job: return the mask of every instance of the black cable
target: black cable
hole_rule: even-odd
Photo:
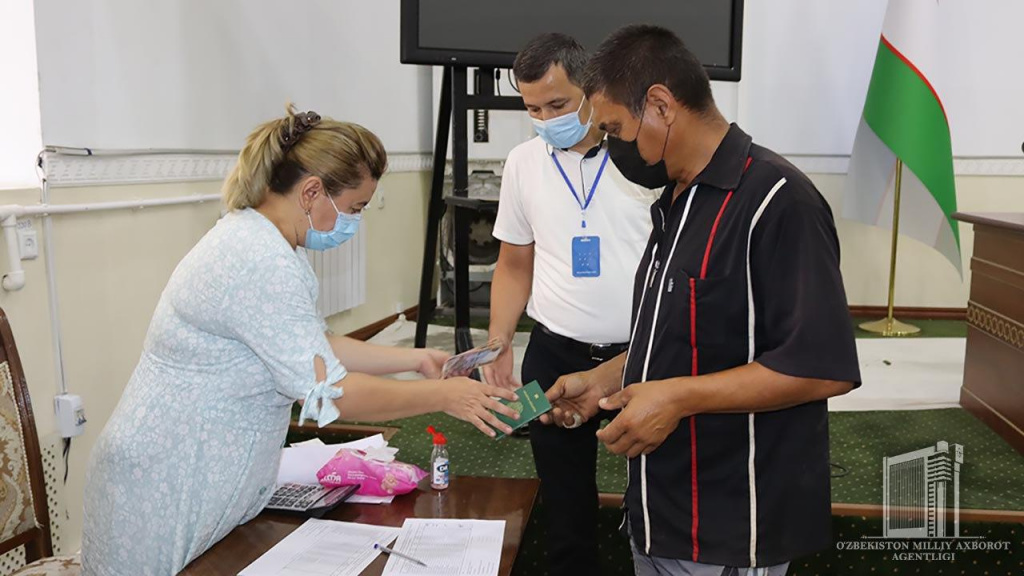
[[[44,159],[45,149],[39,152],[37,156],[36,163],[36,173],[42,187],[45,187],[47,179],[46,176]]]
[[[841,465],[831,462],[829,462],[830,467],[837,469],[841,472],[840,473],[831,475],[831,478],[835,479],[836,478],[841,478],[846,476],[849,474],[849,470],[845,467]]]
[[[65,465],[64,482],[65,486],[67,483],[69,468],[69,456],[71,444],[71,438],[66,438],[62,441],[64,442],[63,451],[63,456]]]
[[[455,292],[454,279],[450,278],[445,278],[444,280],[445,284],[452,293],[453,295]],[[488,283],[482,282],[478,282],[476,287],[469,288],[468,293],[474,293],[478,291],[484,287]],[[470,284],[473,285],[472,281]]]
[[[455,281],[453,277],[449,278],[445,276],[445,272],[454,272],[454,266],[450,265],[446,256],[442,255],[439,262],[439,266],[442,272],[441,277],[442,280],[452,294],[454,295],[455,291]],[[476,283],[476,286],[469,288],[468,292],[473,293],[483,288],[489,282],[469,282],[470,286]]]
[[[509,68],[509,74],[508,74],[510,86],[514,89],[517,94],[522,94],[518,86],[518,80],[514,76]]]
[[[495,71],[495,81],[497,94],[499,97],[502,96],[500,88],[501,73],[501,69],[497,68]]]
[[[449,231],[446,227],[442,227],[440,243],[442,247],[441,253],[439,259],[439,266],[441,273],[441,280],[454,297],[455,291],[455,282],[454,277],[450,278],[446,278],[446,272],[450,272],[454,271],[454,266],[450,264],[443,248],[447,245]],[[490,283],[484,282],[478,282],[476,283],[470,282],[469,293],[475,293]],[[472,287],[474,283],[476,286]]]

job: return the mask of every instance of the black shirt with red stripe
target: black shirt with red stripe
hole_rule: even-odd
[[[673,201],[673,184],[651,208],[655,226],[636,276],[632,336],[624,376],[625,384],[718,372],[756,362],[776,372],[799,377],[860,383],[857,355],[839,263],[839,243],[830,207],[807,177],[782,157],[756,144],[733,124],[705,170]],[[655,452],[630,460],[626,508],[635,545],[649,555],[727,566],[765,566],[783,563],[831,545],[828,417],[826,400],[776,411],[751,414],[701,414],[685,419]]]

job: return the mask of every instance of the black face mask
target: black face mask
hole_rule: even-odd
[[[653,165],[648,165],[638,150],[638,139],[646,107],[640,118],[640,127],[634,140],[626,141],[609,136],[607,140],[609,157],[624,177],[635,184],[651,189],[662,188],[673,182],[667,172],[663,150],[662,159]],[[668,135],[666,133],[666,147]]]

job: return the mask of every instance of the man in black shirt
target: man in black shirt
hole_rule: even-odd
[[[790,560],[829,546],[831,538],[827,399],[855,388],[861,379],[839,264],[839,244],[830,207],[806,176],[779,155],[755,144],[741,129],[726,122],[713,102],[708,78],[699,61],[670,31],[655,26],[629,26],[614,33],[601,45],[588,65],[585,90],[594,107],[594,123],[609,134],[609,154],[624,176],[643,186],[665,188],[652,210],[654,229],[636,275],[629,351],[595,369],[563,377],[547,392],[556,407],[548,420],[570,427],[595,416],[599,409],[622,411],[597,437],[613,452],[629,457],[625,528],[630,535],[638,574],[724,574],[746,567],[766,568],[762,573],[784,575]]]

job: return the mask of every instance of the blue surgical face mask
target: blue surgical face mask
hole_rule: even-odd
[[[584,98],[576,111],[544,121],[532,118],[535,131],[547,144],[560,149],[568,149],[582,141],[591,127],[591,118],[586,124],[582,124],[579,119],[579,114],[586,99]]]
[[[337,207],[333,199],[328,195],[328,197],[337,214],[336,220],[333,229],[329,231],[319,231],[314,228],[310,214],[307,211],[310,227],[307,231],[305,242],[305,249],[323,251],[339,246],[356,235],[361,218],[361,214],[349,214],[341,212]]]

